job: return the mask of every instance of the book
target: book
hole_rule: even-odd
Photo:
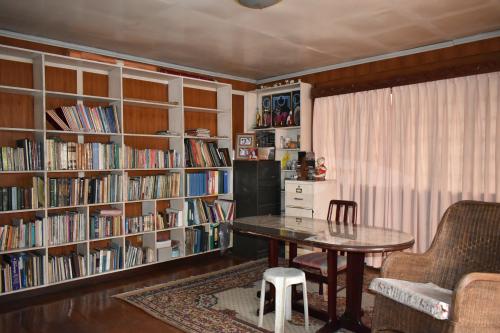
[[[43,143],[38,141],[34,141],[27,139],[16,140],[16,146],[14,147],[4,146],[0,147],[0,171],[20,171],[39,170],[43,170]]]
[[[125,217],[125,234],[131,234],[143,232],[154,231],[154,214],[147,214],[147,215],[132,217]]]
[[[43,208],[45,200],[44,183],[42,178],[35,176],[32,179],[32,188],[23,188],[15,186],[13,187],[0,187],[1,197],[1,204],[0,211],[11,211],[27,209],[34,209]]]
[[[89,239],[97,239],[122,235],[122,219],[121,212],[119,215],[109,216],[103,215],[98,212],[91,214],[89,221]]]
[[[228,148],[218,148],[217,142],[192,139],[185,139],[184,143],[185,149],[185,161],[186,167],[228,167],[232,165],[229,157],[229,152]]]
[[[127,180],[128,178],[127,184],[128,200],[132,201],[137,200],[154,199],[176,197],[180,196],[180,173],[166,173],[168,174],[149,176],[130,177],[126,174]]]
[[[77,105],[75,106],[62,106],[53,110],[47,110],[47,120],[52,126],[58,130],[67,131],[106,133],[120,133],[120,126],[117,108],[113,106],[102,106],[90,107],[82,105]]]
[[[0,225],[0,251],[5,251],[15,249],[20,249],[34,247],[40,247],[44,245],[43,238],[44,233],[43,228],[43,219],[36,219],[33,221],[24,222],[22,218],[17,218],[12,220],[11,224]]]
[[[86,218],[84,213],[76,211],[69,211],[62,214],[53,214],[48,216],[47,221],[47,227],[48,241],[49,245],[57,245],[62,244],[82,241],[86,240],[87,228]]]
[[[1,278],[0,279],[0,292],[7,292],[41,285],[44,283],[43,278],[43,253],[36,251],[24,252],[5,255],[1,256],[0,271]]]
[[[86,267],[87,263],[86,257],[82,254],[72,252],[67,255],[56,255],[58,256],[50,255],[48,257],[48,283],[54,283],[64,281],[80,277],[86,276],[87,271]]]
[[[212,170],[208,171],[193,173],[186,173],[186,192],[188,196],[200,196],[207,195],[224,194],[229,192],[229,175],[227,170]]]

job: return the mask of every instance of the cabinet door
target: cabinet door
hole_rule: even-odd
[[[253,216],[257,215],[258,190],[257,175],[257,162],[251,161],[235,161],[234,166],[234,197],[236,204],[236,217],[240,217]]]

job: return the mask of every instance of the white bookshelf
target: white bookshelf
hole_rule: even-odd
[[[294,83],[259,89],[252,92],[248,93],[248,105],[245,111],[245,126],[246,132],[255,132],[256,134],[264,132],[270,132],[274,134],[275,146],[275,160],[281,161],[287,153],[291,160],[298,159],[298,151],[312,151],[312,114],[311,85],[303,82],[296,82]],[[256,128],[256,115],[258,111],[262,111],[262,97],[270,95],[292,92],[292,91],[300,91],[300,125],[296,126],[276,127],[272,126],[265,128]],[[282,167],[281,172],[281,186],[282,190],[281,201],[282,212],[284,212],[284,193],[285,179],[289,179],[297,174],[295,170],[287,170]],[[295,142],[300,135],[300,146],[297,148],[286,148],[281,146],[280,137],[290,138]]]
[[[110,64],[6,46],[0,46],[0,59],[33,64],[33,88],[0,85],[1,93],[33,96],[33,108],[34,124],[33,128],[0,127],[0,136],[31,134],[35,140],[44,142],[44,154],[47,150],[46,138],[71,135],[72,140],[81,143],[94,141],[88,136],[97,136],[121,146],[123,152],[127,138],[165,139],[169,141],[170,148],[178,151],[181,157],[181,167],[165,168],[74,170],[47,170],[46,157],[44,170],[16,171],[0,171],[0,177],[22,174],[29,176],[38,175],[43,178],[45,185],[45,208],[29,209],[13,211],[0,211],[1,216],[7,215],[12,218],[21,213],[32,213],[43,220],[44,234],[44,243],[42,247],[7,250],[0,252],[0,255],[36,251],[43,254],[43,285],[1,293],[1,296],[92,277],[147,266],[158,263],[156,256],[157,234],[169,230],[171,239],[179,241],[180,256],[170,259],[175,260],[219,250],[214,248],[202,253],[186,255],[185,242],[187,225],[182,221],[182,226],[130,234],[125,234],[124,224],[127,204],[141,205],[143,215],[153,213],[155,226],[160,202],[169,201],[171,208],[184,210],[184,200],[199,197],[232,199],[233,185],[233,176],[232,167],[208,168],[185,168],[184,139],[193,137],[184,135],[185,127],[184,118],[186,112],[203,112],[217,114],[217,136],[197,139],[217,141],[218,146],[232,151],[232,85],[127,67],[121,64]],[[116,202],[58,207],[49,207],[48,179],[58,175],[63,172],[66,177],[82,177],[89,173],[98,175],[111,173],[123,176],[121,201]],[[97,102],[115,106],[118,112],[121,133],[99,133],[48,129],[46,125],[46,104],[48,98],[59,98],[72,101],[73,105]],[[122,268],[105,272],[48,284],[48,259],[50,250],[74,245],[76,251],[85,255],[88,273],[90,266],[89,254],[94,242],[108,241],[120,244],[122,253]],[[127,200],[125,175],[138,171],[145,172],[149,175],[158,175],[175,172],[181,175],[180,193],[178,197],[140,200]],[[54,245],[48,245],[48,216],[56,212],[61,214],[67,211],[83,212],[86,219],[86,240]],[[175,131],[179,135],[159,135],[152,133],[124,133],[124,106],[143,107],[146,120],[148,108],[161,109],[168,113],[168,130]],[[202,171],[205,170],[228,170],[229,191],[225,194],[187,197],[185,188],[187,171]],[[90,240],[90,214],[100,206],[114,207],[122,211],[122,235]],[[124,98],[123,81],[127,78],[164,84],[168,92],[169,101],[162,102],[139,99]],[[48,66],[76,71],[76,93],[61,92],[47,89],[45,82],[45,71]],[[125,241],[129,237],[142,237],[142,246],[152,248],[154,253],[154,262],[128,267],[126,265]],[[184,87],[215,91],[217,95],[217,104],[215,108],[208,108],[184,105]],[[94,96],[83,93],[84,73],[93,73],[108,76],[108,96]],[[202,225],[205,229],[210,231],[210,225]]]

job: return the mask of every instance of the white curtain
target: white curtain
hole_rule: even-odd
[[[358,201],[358,223],[401,230],[413,234],[416,240],[414,251],[423,252],[429,247],[441,217],[448,206],[459,200],[469,199],[500,202],[500,72],[491,73],[378,90],[315,99],[313,126],[313,144],[316,157],[325,156],[328,168],[327,178],[336,179],[336,198]],[[380,257],[369,258],[368,263],[377,266],[381,264]]]

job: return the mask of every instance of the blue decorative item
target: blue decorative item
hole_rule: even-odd
[[[293,122],[295,126],[300,126],[300,106],[301,108],[300,101],[300,90],[297,90],[292,92],[292,102],[293,118]]]
[[[291,111],[291,93],[282,93],[280,94],[272,95],[272,102],[273,122],[273,126],[278,127],[282,126],[286,126],[286,121]]]

